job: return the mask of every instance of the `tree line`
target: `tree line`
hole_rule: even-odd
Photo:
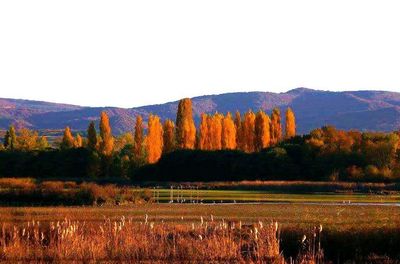
[[[234,119],[230,113],[201,114],[201,121],[198,130],[196,128],[192,112],[192,101],[187,98],[179,101],[176,119],[176,124],[171,120],[167,119],[162,123],[159,116],[150,114],[148,118],[146,136],[142,116],[137,116],[133,133],[126,133],[119,137],[113,137],[108,115],[105,111],[101,113],[99,125],[99,136],[94,122],[90,122],[84,139],[79,133],[74,136],[70,127],[66,127],[62,138],[58,145],[61,150],[85,147],[91,151],[95,151],[104,157],[109,157],[123,148],[125,152],[130,152],[128,158],[132,158],[137,162],[155,164],[162,155],[178,149],[221,150],[241,150],[247,153],[258,151],[276,144],[283,138],[280,109],[275,108],[270,116],[260,109],[256,114],[250,110],[242,116],[238,111]],[[2,149],[16,151],[44,150],[50,147],[45,136],[38,136],[38,133],[27,129],[21,129],[18,134],[12,125],[6,133]],[[296,135],[296,126],[295,115],[289,107],[286,112],[285,138],[290,138]]]
[[[156,115],[150,114],[146,124],[141,116],[137,116],[133,131],[119,136],[113,136],[109,118],[106,112],[101,113],[98,127],[91,121],[85,135],[74,134],[69,127],[65,128],[63,136],[55,145],[50,146],[45,136],[39,136],[37,132],[23,129],[18,132],[11,126],[0,145],[0,176],[5,177],[98,178],[130,178],[136,181],[202,181],[225,180],[294,180],[367,181],[400,181],[400,138],[398,132],[388,133],[371,133],[356,131],[343,131],[330,126],[317,129],[306,135],[296,135],[296,121],[295,114],[290,108],[286,109],[284,121],[278,108],[274,109],[270,115],[262,111],[230,114],[226,113],[202,114],[197,129],[193,117],[191,99],[184,99],[179,102],[175,123],[169,119],[163,121]]]

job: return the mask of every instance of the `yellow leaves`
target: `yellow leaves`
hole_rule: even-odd
[[[243,151],[250,153],[255,151],[255,115],[252,111],[248,111],[245,115],[244,117],[244,121],[242,122],[242,126],[243,132],[242,130],[243,136]]]
[[[141,116],[139,114],[136,118],[134,140],[134,153],[135,159],[140,160],[142,159],[143,155],[143,120]]]
[[[168,119],[164,122],[163,129],[163,153],[168,153],[174,150],[175,148],[175,126],[173,121]]]
[[[112,154],[114,146],[114,138],[113,138],[108,116],[106,112],[102,112],[101,114],[100,121],[100,134],[101,138],[100,147],[100,152],[105,156],[109,156]]]
[[[62,150],[63,149],[69,149],[74,147],[74,141],[75,141],[70,129],[71,128],[67,126],[64,131],[63,137],[61,145]]]
[[[286,112],[286,121],[285,138],[288,139],[289,139],[295,136],[296,134],[296,122],[295,115],[291,108],[288,108]]]
[[[280,111],[278,108],[274,108],[272,113],[271,116],[271,145],[274,145],[278,143],[282,138],[282,134],[281,117]]]
[[[163,148],[163,129],[159,117],[154,115],[150,115],[149,117],[148,124],[148,132],[146,140],[147,158],[148,163],[154,163],[158,161],[161,156]]]
[[[228,114],[223,118],[222,125],[222,148],[225,149],[236,149],[237,144],[236,139],[236,128],[234,122],[230,113],[228,111]]]
[[[37,149],[37,143],[39,139],[38,132],[35,132],[28,129],[21,129],[20,131],[19,129],[19,134],[17,137],[17,144],[16,148],[17,150],[28,151]]]
[[[199,132],[199,143],[198,148],[201,150],[209,150],[210,148],[210,138],[208,124],[208,115],[202,112],[201,117]]]
[[[229,112],[226,117],[218,112],[213,115],[202,114],[201,117],[200,129],[199,138],[199,149],[204,150],[211,150],[232,149],[236,148],[236,128]]]
[[[177,144],[179,148],[188,149],[194,149],[196,140],[196,128],[193,120],[192,111],[192,103],[189,98],[185,98],[180,101],[178,107],[176,122],[176,138]]]
[[[255,123],[255,147],[257,151],[259,151],[270,146],[271,139],[270,130],[270,121],[271,123],[269,116],[262,111],[261,110],[257,113]]]

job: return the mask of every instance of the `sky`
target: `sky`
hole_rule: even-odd
[[[288,0],[270,1],[204,0],[200,1],[155,0],[135,1],[72,0],[64,1],[19,0],[15,1],[0,1],[0,97],[29,99],[92,106],[112,106],[129,107],[161,103],[186,97],[242,91],[260,91],[283,92],[298,87],[337,91],[352,90],[379,90],[400,91],[400,66],[399,1],[339,0],[334,1]]]

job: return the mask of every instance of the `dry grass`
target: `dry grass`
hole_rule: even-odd
[[[30,178],[0,178],[0,189],[32,189],[36,187],[36,184],[34,179]]]
[[[138,223],[124,217],[116,221],[105,219],[100,223],[92,223],[73,221],[66,219],[60,222],[52,222],[45,224],[39,222],[31,221],[21,225],[7,224],[2,223],[0,235],[0,261],[32,261],[39,262],[82,261],[86,262],[103,261],[130,262],[140,261],[159,262],[194,261],[203,263],[210,262],[284,263],[279,246],[279,231],[277,223],[266,223],[260,222],[250,225],[243,225],[239,222],[214,221],[213,219],[201,219],[197,223],[177,225],[149,222],[146,215],[142,222]]]

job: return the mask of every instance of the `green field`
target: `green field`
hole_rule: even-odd
[[[274,220],[285,226],[306,226],[322,224],[326,226],[334,225],[339,228],[357,228],[400,227],[400,206],[391,206],[325,205],[293,204],[148,204],[127,206],[109,207],[0,207],[1,222],[21,222],[34,219],[40,221],[57,221],[66,218],[82,221],[102,221],[106,218],[116,219],[122,216],[128,217],[135,221],[142,221],[147,213],[150,221],[159,222],[163,221],[174,222],[198,222],[203,217],[204,221],[210,220],[212,215],[215,220],[228,220],[232,221],[253,222],[260,220]]]
[[[398,194],[389,195],[363,194],[356,193],[350,194],[326,193],[295,194],[293,193],[280,193],[265,191],[237,190],[208,190],[186,189],[154,189],[152,190],[155,203],[156,202],[192,203],[220,203],[227,202],[231,203],[238,202],[270,202],[305,203],[395,203],[400,204],[400,195]]]

